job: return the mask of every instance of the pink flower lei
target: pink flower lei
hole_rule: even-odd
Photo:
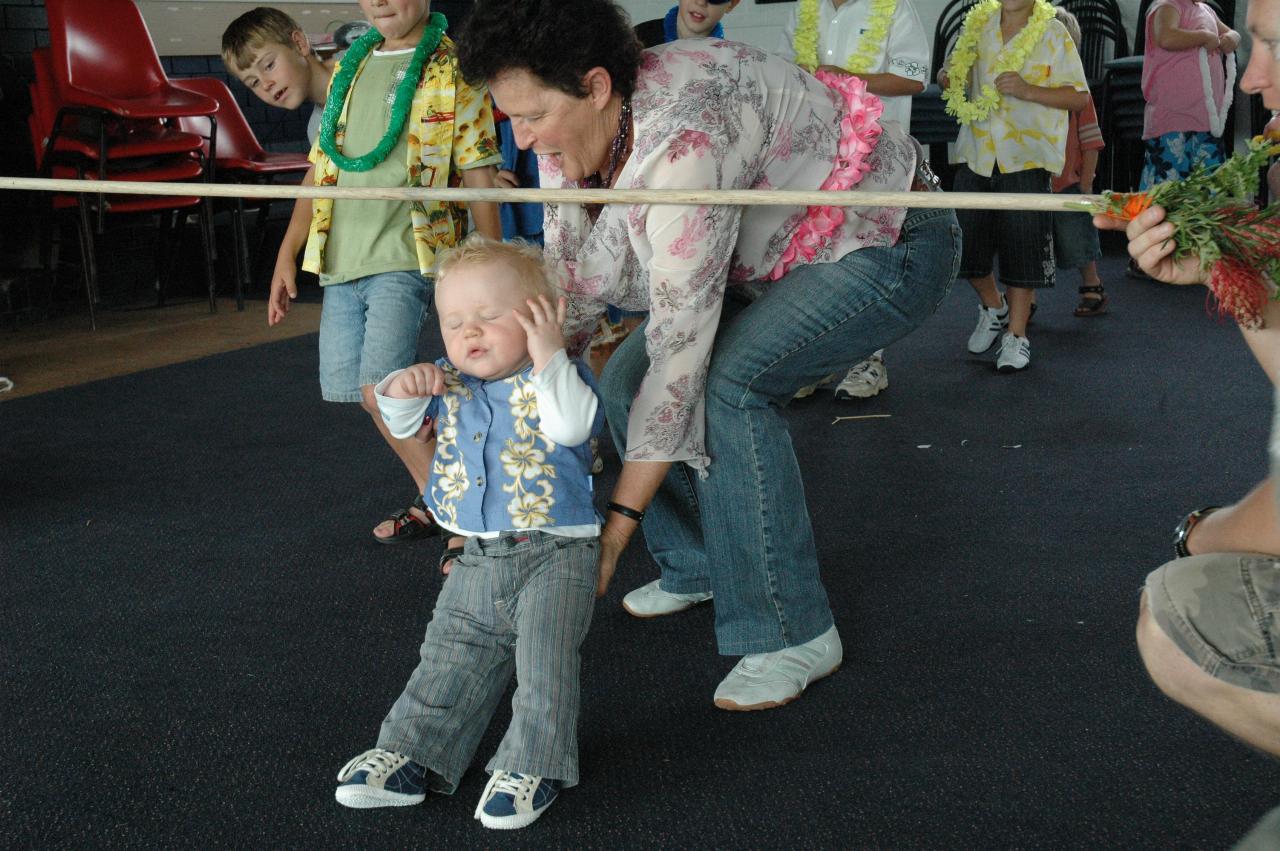
[[[878,97],[867,92],[865,81],[855,76],[819,70],[814,76],[821,82],[839,92],[846,100],[846,112],[840,124],[841,136],[832,170],[819,189],[826,191],[845,191],[858,184],[869,170],[868,160],[882,132],[879,122],[884,106]],[[773,281],[780,279],[794,266],[801,263],[810,263],[845,223],[845,207],[829,206],[809,206],[805,217],[793,235],[787,247],[765,279]]]

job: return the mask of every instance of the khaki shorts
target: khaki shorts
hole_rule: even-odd
[[[1246,689],[1280,694],[1280,659],[1277,655],[1277,645],[1280,641],[1280,557],[1252,553],[1218,553],[1178,559],[1165,564],[1147,576],[1146,587],[1150,609],[1160,627],[1188,657],[1214,678]]]

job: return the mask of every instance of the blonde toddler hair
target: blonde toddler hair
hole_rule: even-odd
[[[553,302],[559,293],[550,278],[541,247],[518,240],[507,242],[490,239],[477,232],[472,232],[458,246],[442,250],[438,255],[436,270],[437,286],[443,283],[451,271],[461,267],[501,263],[513,272],[516,280],[530,297],[545,296]]]

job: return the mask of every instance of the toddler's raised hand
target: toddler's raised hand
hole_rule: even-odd
[[[565,347],[565,343],[562,330],[566,315],[567,303],[563,297],[559,298],[554,308],[545,296],[540,295],[537,299],[528,299],[529,314],[527,317],[518,310],[512,311],[527,335],[529,353],[534,365],[535,372],[539,374],[553,355]]]
[[[445,388],[445,377],[443,371],[433,363],[419,363],[406,368],[393,379],[387,387],[385,395],[392,398],[419,398],[442,395]]]

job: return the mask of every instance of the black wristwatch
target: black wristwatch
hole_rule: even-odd
[[[1185,558],[1191,555],[1187,547],[1186,542],[1192,530],[1199,521],[1212,512],[1218,510],[1219,506],[1206,506],[1191,512],[1182,518],[1175,527],[1173,545],[1176,557]]]

